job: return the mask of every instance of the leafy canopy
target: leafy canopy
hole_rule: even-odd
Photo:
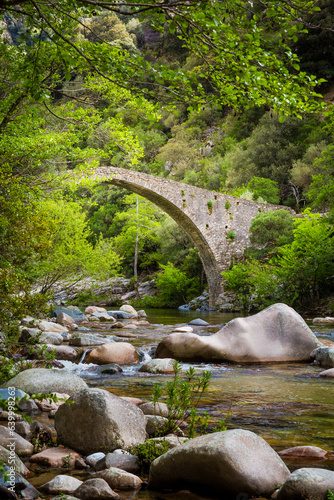
[[[251,104],[267,105],[280,114],[283,120],[285,115],[317,110],[319,106],[315,99],[316,78],[300,71],[298,56],[291,50],[290,43],[297,41],[297,34],[306,31],[301,19],[307,14],[319,10],[315,2],[299,0],[268,0],[261,2],[245,2],[241,0],[232,0],[222,2],[177,0],[168,2],[137,0],[112,2],[95,0],[63,0],[47,3],[41,0],[1,0],[0,13],[24,21],[25,30],[21,34],[22,44],[15,47],[8,44],[4,36],[1,41],[1,52],[8,61],[13,59],[20,90],[8,98],[8,110],[30,95],[39,100],[49,99],[53,90],[60,93],[59,84],[65,79],[69,81],[74,75],[88,70],[123,88],[136,90],[145,95],[154,93],[161,87],[167,97],[188,102],[190,107],[194,104],[205,104],[209,98],[204,88],[212,88],[210,99],[235,108],[247,107]],[[162,31],[167,23],[170,32],[178,37],[189,51],[197,54],[201,61],[195,72],[176,71],[163,64],[159,66],[149,63],[138,53],[130,53],[122,47],[106,41],[95,43],[84,37],[78,35],[78,26],[91,32],[93,26],[85,25],[85,20],[100,14],[107,10],[126,16],[139,15],[143,18],[149,17],[154,28]]]

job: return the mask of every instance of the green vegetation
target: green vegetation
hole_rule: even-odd
[[[138,466],[141,473],[148,474],[151,463],[157,458],[167,452],[170,448],[168,443],[165,439],[158,442],[152,439],[147,439],[144,443],[136,445],[132,447],[128,450],[131,454],[136,455],[138,459]]]
[[[182,368],[179,362],[175,361],[173,366],[174,372],[174,377],[164,385],[154,384],[154,391],[152,397],[154,405],[163,400],[166,402],[168,413],[165,426],[158,434],[162,436],[172,433],[178,435],[182,434],[179,427],[180,424],[188,420],[188,424],[186,432],[188,440],[199,434],[208,433],[208,414],[199,415],[197,412],[197,407],[209,386],[211,376],[211,372],[204,370],[201,375],[196,375],[194,366],[190,368],[182,374]],[[138,456],[140,467],[143,472],[148,472],[150,464],[154,459],[168,451],[169,447],[168,441],[162,439],[158,442],[149,439],[143,444],[134,446],[130,451]],[[226,430],[227,425],[228,414],[225,419],[221,420],[213,430],[215,432]]]
[[[202,376],[196,376],[194,367],[191,367],[185,372],[183,378],[181,375],[182,368],[179,362],[175,361],[173,366],[174,372],[173,380],[167,381],[165,389],[166,393],[166,402],[168,409],[168,415],[163,434],[174,433],[179,433],[179,424],[189,417],[190,420],[188,428],[188,437],[192,439],[195,435],[196,426],[201,423],[201,431],[203,432],[207,425],[207,419],[198,417],[196,409],[199,402],[209,385],[211,374],[209,371],[203,371]],[[157,404],[163,394],[162,386],[154,384],[153,403]]]
[[[206,286],[203,268],[196,249],[187,236],[172,220],[148,201],[107,184],[99,185],[84,180],[87,172],[100,165],[113,165],[169,178],[199,187],[264,203],[280,203],[296,210],[327,211],[326,225],[321,218],[313,218],[312,232],[325,239],[331,249],[334,172],[333,145],[334,115],[330,99],[322,99],[327,91],[330,95],[334,72],[330,49],[334,44],[334,36],[331,31],[332,11],[326,0],[318,5],[297,0],[292,4],[271,0],[246,6],[235,0],[229,3],[191,2],[166,3],[158,10],[156,2],[94,2],[62,0],[51,7],[40,0],[1,4],[0,62],[3,69],[0,91],[0,312],[2,327],[22,317],[42,310],[49,299],[54,284],[60,281],[66,286],[83,277],[111,277],[118,273],[133,278],[138,301],[138,283],[144,278],[157,272],[157,304],[175,306],[194,297]],[[254,240],[247,256],[260,266],[269,266],[271,270],[289,267],[289,272],[296,277],[303,267],[299,260],[306,259],[311,266],[304,279],[285,287],[291,291],[279,295],[297,305],[302,294],[297,286],[307,286],[308,302],[331,292],[330,266],[331,250],[316,243],[326,265],[301,257],[297,233],[303,227],[268,219],[253,230]],[[323,42],[325,36],[327,51],[309,50]],[[276,225],[276,233],[268,239],[271,224]],[[235,235],[231,230],[226,237],[233,242]],[[211,213],[214,203],[210,200],[207,207]],[[309,34],[308,25],[317,25]]]
[[[156,286],[158,290],[158,295],[154,298],[157,300],[161,307],[175,307],[185,303],[200,293],[202,288],[199,279],[195,277],[191,278],[187,277],[186,273],[176,268],[170,261],[167,265],[161,265],[163,272],[156,275]]]
[[[232,241],[234,241],[236,236],[236,235],[235,231],[229,231],[226,236],[226,238]]]
[[[324,217],[306,212],[304,218],[293,220],[292,236],[288,231],[282,235],[275,225],[267,229],[262,240],[261,226],[266,223],[265,214],[258,215],[258,220],[253,222],[255,227],[260,222],[258,234],[253,226],[253,241],[267,241],[268,247],[265,252],[260,252],[259,261],[251,258],[244,263],[240,263],[232,267],[230,271],[222,273],[227,283],[226,288],[235,292],[246,310],[254,304],[261,308],[276,302],[283,302],[298,308],[305,308],[310,306],[334,291],[333,279],[334,271],[334,250],[333,241],[334,229],[329,217]],[[286,223],[285,218],[278,221]],[[287,239],[293,240],[287,243]]]

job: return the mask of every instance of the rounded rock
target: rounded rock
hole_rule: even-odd
[[[39,487],[44,492],[51,494],[69,493],[73,493],[83,482],[74,477],[65,475],[58,475],[48,482]]]
[[[71,447],[86,455],[93,453],[100,449],[114,450],[120,446],[127,447],[145,442],[146,432],[146,422],[144,414],[134,405],[103,389],[86,389],[75,394],[71,405],[61,405],[55,415],[55,426],[58,438],[58,443]]]
[[[314,468],[302,468],[294,471],[287,479],[279,490],[277,496],[277,500],[304,500],[305,498],[309,498],[313,500],[326,500],[328,490],[334,491],[334,472],[326,469]]]
[[[78,376],[66,370],[38,368],[33,368],[25,370],[3,384],[3,387],[16,387],[23,390],[29,394],[47,393],[56,393],[54,392],[65,393],[71,395],[83,389],[87,388],[87,384]]]
[[[192,489],[201,488],[208,488],[213,491],[219,492],[223,491],[230,494],[236,495],[241,492],[254,496],[270,496],[279,484],[284,483],[290,473],[282,460],[266,441],[252,432],[240,429],[235,429],[201,436],[190,440],[170,450],[152,462],[149,477],[149,489],[169,488],[173,489],[186,488]]]
[[[118,468],[114,467],[110,467],[110,468],[97,472],[92,476],[95,478],[101,478],[105,480],[112,489],[123,490],[133,490],[141,488],[142,481],[139,477],[133,474]]]
[[[73,495],[81,500],[119,500],[119,495],[113,491],[105,480],[98,478],[93,479],[89,479],[81,484],[73,493]]]
[[[94,363],[99,365],[110,364],[108,363],[127,364],[138,363],[138,355],[136,350],[134,346],[128,343],[124,342],[113,342],[111,343],[105,344],[94,349],[89,353],[85,359],[85,363]]]

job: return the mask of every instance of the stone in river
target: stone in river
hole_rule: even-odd
[[[317,458],[321,459],[326,458],[329,452],[319,447],[313,446],[297,446],[282,450],[277,453],[282,457],[287,458],[291,457],[308,458]]]
[[[105,480],[109,485],[112,489],[123,490],[132,490],[137,489],[141,487],[142,481],[139,477],[133,474],[118,468],[114,467],[109,468],[104,470],[93,474],[93,478],[101,478]]]
[[[139,362],[137,352],[134,346],[128,343],[124,342],[113,342],[111,343],[105,344],[94,349],[87,355],[85,359],[85,363],[94,363],[100,365],[115,363],[122,365],[123,364],[130,364]]]
[[[334,348],[332,347],[319,347],[312,352],[312,356],[315,360],[316,363],[322,367],[327,368],[333,368],[334,366]]]
[[[266,441],[252,432],[240,429],[226,431],[204,435],[190,440],[168,451],[153,461],[150,468],[149,479],[149,488],[153,490],[188,488],[192,490],[203,488],[207,492],[230,494],[234,498],[241,492],[251,496],[270,496],[280,484],[284,483],[290,473],[281,458]]]
[[[209,323],[200,318],[195,318],[197,319],[191,320],[188,324],[188,325],[199,326],[209,326]]]
[[[107,482],[100,478],[95,478],[93,479],[89,479],[81,484],[73,493],[74,496],[82,500],[119,500],[119,495],[111,489]]]
[[[22,437],[14,431],[4,426],[0,425],[0,445],[6,448],[9,443],[14,442],[15,444],[15,452],[23,456],[32,455],[34,448],[32,444],[24,438]]]
[[[60,406],[55,415],[55,426],[57,433],[58,443],[71,447],[86,455],[90,454],[102,449],[113,450],[121,446],[128,447],[145,442],[146,433],[146,422],[144,414],[134,405],[103,389],[86,389],[75,394],[72,399],[74,404]]]
[[[61,447],[55,447],[53,448],[48,448],[36,454],[31,456],[29,460],[30,462],[41,466],[53,468],[70,467],[74,468],[75,460],[81,456],[72,449]]]
[[[94,467],[97,472],[103,470],[108,469],[112,467],[124,470],[128,472],[133,473],[137,472],[138,468],[138,460],[137,456],[125,452],[117,453],[118,450],[114,450],[116,451],[112,453],[109,453],[102,459],[96,463]]]
[[[294,471],[287,479],[279,490],[277,496],[276,495],[277,500],[303,500],[307,499],[318,500],[326,500],[328,497],[328,490],[334,492],[334,471],[318,468],[302,468]]]
[[[165,358],[163,359],[152,359],[147,362],[141,366],[139,370],[140,372],[157,373],[174,373],[174,367],[175,359],[169,358]]]
[[[40,489],[46,493],[51,494],[58,494],[62,493],[64,494],[68,493],[72,493],[84,482],[72,476],[64,475],[58,475],[48,482],[39,487]]]
[[[23,371],[8,381],[3,384],[3,387],[14,387],[19,388],[30,394],[44,393],[45,394],[57,392],[72,395],[79,390],[87,388],[87,384],[78,376],[66,370],[39,368],[31,368]]]
[[[204,362],[227,361],[239,363],[303,361],[310,361],[312,351],[321,345],[317,338],[299,314],[290,307],[284,304],[275,304],[252,316],[232,320],[216,333],[210,336],[201,336],[190,333],[174,333],[163,339],[158,346],[155,354],[155,358],[174,358],[181,361],[200,361]]]
[[[334,368],[332,368],[327,370],[326,370],[319,373],[319,376],[322,377],[334,378]]]

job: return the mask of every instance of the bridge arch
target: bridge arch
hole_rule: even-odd
[[[187,233],[197,248],[207,277],[210,300],[210,305],[215,305],[224,289],[223,281],[221,273],[229,268],[232,260],[235,262],[241,259],[245,247],[249,245],[249,229],[252,219],[260,212],[280,209],[285,207],[254,202],[184,184],[164,178],[157,177],[135,171],[112,167],[98,167],[90,177],[99,181],[113,184],[135,193],[151,201],[172,217]]]

